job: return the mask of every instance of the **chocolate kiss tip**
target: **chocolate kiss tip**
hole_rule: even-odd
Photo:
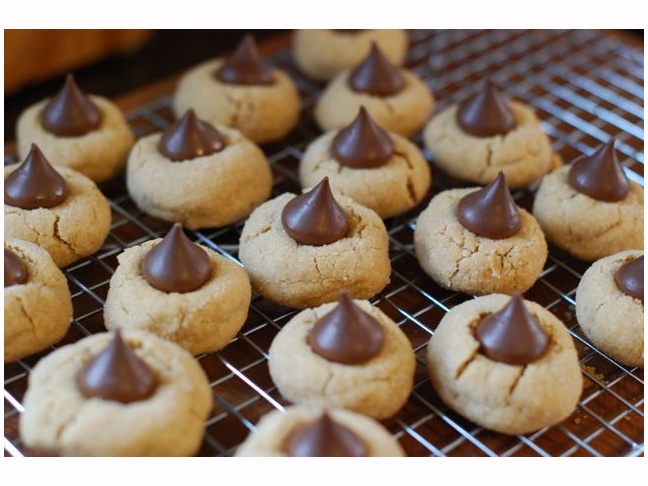
[[[21,165],[5,178],[4,193],[5,204],[25,209],[51,208],[62,204],[68,196],[67,184],[65,180],[49,162],[38,146],[32,142],[30,151]]]
[[[225,144],[221,135],[212,125],[198,118],[193,109],[189,109],[181,118],[167,127],[162,134],[159,144],[159,151],[166,157],[173,161],[182,161],[210,155],[223,149]]]
[[[77,383],[82,394],[88,398],[100,398],[105,400],[116,401],[125,404],[146,399],[152,395],[157,386],[157,379],[147,364],[141,359],[136,354],[123,339],[120,331],[116,330],[112,339],[105,348],[84,366],[77,377]]]
[[[350,224],[345,212],[335,199],[330,188],[328,177],[326,177],[310,191],[297,196],[287,203],[282,212],[282,224],[287,234],[297,242],[305,245],[320,246],[332,243],[346,237],[350,229]]]
[[[317,419],[297,427],[285,440],[284,451],[293,457],[366,457],[368,452],[367,447],[364,443],[355,433],[345,426],[335,421],[325,410]]]
[[[100,127],[102,116],[101,112],[95,104],[78,86],[72,75],[68,74],[61,90],[53,97],[48,102],[40,114],[41,122],[46,131],[61,137],[74,137],[84,135]]]
[[[644,301],[644,257],[643,255],[621,265],[615,274],[615,282],[620,290],[631,297]]]
[[[168,293],[174,292],[183,293],[189,292],[199,289],[210,279],[212,271],[211,259],[204,249],[190,240],[185,234],[180,223],[175,223],[163,240],[147,253],[142,261],[141,270],[144,277],[151,286]]]
[[[384,341],[384,330],[381,324],[370,314],[361,309],[354,301],[350,293],[343,291],[340,295],[337,306],[318,320],[308,334],[308,342],[315,353],[330,361],[345,364],[355,365],[367,362],[379,353]]]
[[[393,64],[382,52],[376,43],[373,42],[369,53],[357,67],[352,70],[349,76],[349,85],[354,91],[366,93],[376,96],[389,96],[399,92],[405,87],[405,79],[399,67]]]
[[[459,104],[457,112],[457,122],[463,131],[473,136],[480,137],[490,137],[498,135],[503,135],[515,127],[515,119],[512,111],[505,100],[500,93],[499,88],[489,78],[484,83],[481,90],[474,95]]]
[[[341,165],[356,168],[376,168],[385,164],[394,154],[394,145],[391,136],[373,120],[363,105],[352,123],[338,132],[333,139],[331,145],[331,154]]]
[[[224,62],[217,70],[215,74],[216,78],[223,83],[245,85],[266,85],[274,83],[274,78],[270,69],[265,66],[260,56],[255,42],[251,35],[246,35],[231,56],[227,58]]]
[[[28,271],[26,266],[17,254],[6,248],[4,250],[4,286],[5,288],[26,283],[28,279]]]
[[[571,164],[567,177],[568,183],[573,189],[594,199],[606,202],[618,202],[626,197],[630,189],[630,183],[618,159],[614,147],[615,139],[610,139],[607,143],[603,144],[591,156],[581,156]]]
[[[508,189],[504,173],[500,171],[494,181],[482,188],[468,194],[461,199],[457,206],[457,218],[464,227],[478,235],[493,239],[503,239],[516,235],[522,226],[519,210]]]

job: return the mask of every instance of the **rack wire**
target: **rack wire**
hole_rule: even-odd
[[[541,278],[524,296],[543,305],[565,323],[577,347],[585,385],[576,411],[561,424],[526,435],[512,436],[495,433],[473,424],[446,407],[432,389],[424,365],[425,347],[444,313],[471,296],[442,289],[421,271],[413,250],[413,233],[417,215],[438,191],[463,185],[433,167],[433,190],[420,206],[404,216],[387,220],[392,268],[391,283],[371,301],[396,321],[411,341],[417,360],[414,390],[399,414],[382,422],[410,456],[638,456],[644,454],[644,369],[622,366],[591,345],[578,326],[574,311],[575,288],[589,265],[552,246]],[[589,153],[613,136],[628,175],[643,186],[643,95],[643,52],[598,31],[535,30],[531,31],[494,30],[486,31],[440,30],[436,31],[411,31],[411,45],[407,65],[426,81],[437,98],[437,111],[468,96],[485,77],[491,77],[507,94],[534,107],[552,141],[554,150],[568,161],[583,153]],[[197,356],[211,383],[214,403],[199,456],[231,456],[265,413],[288,406],[272,382],[267,367],[268,349],[275,335],[296,312],[275,305],[254,294],[247,322],[234,340],[221,352]],[[113,208],[111,232],[100,252],[64,269],[73,296],[74,320],[65,338],[49,350],[4,366],[4,456],[34,455],[20,440],[18,423],[30,372],[40,359],[53,350],[104,330],[102,309],[118,256],[124,249],[164,235],[171,225],[141,213],[126,192],[123,177],[100,186]],[[298,85],[305,104],[299,126],[284,140],[263,146],[274,173],[273,197],[287,191],[298,192],[297,166],[306,146],[320,134],[312,118],[312,107],[322,87],[303,77],[294,65],[288,47],[269,58],[267,62],[288,72]],[[137,137],[165,128],[173,119],[169,94],[126,113],[130,124]],[[243,223],[187,233],[195,240],[238,262],[238,244]],[[518,204],[529,210],[533,200],[533,188],[513,194]],[[5,164],[16,161],[11,155],[5,155]],[[412,139],[423,149],[420,135]]]

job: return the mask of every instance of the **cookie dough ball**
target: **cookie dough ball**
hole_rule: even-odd
[[[205,428],[204,422],[213,406],[208,379],[200,366],[189,353],[173,343],[143,331],[124,331],[119,338],[110,333],[96,334],[56,350],[41,360],[32,371],[23,403],[25,409],[20,418],[20,430],[22,441],[30,448],[63,456],[190,456],[197,452],[201,444]],[[111,387],[111,381],[119,381],[120,387]]]
[[[93,181],[75,170],[62,166],[52,167],[38,147],[34,145],[24,162],[7,166],[4,168],[5,184],[4,228],[6,238],[16,238],[32,242],[44,248],[49,252],[57,266],[64,267],[99,250],[103,244],[110,230],[111,214],[109,203]]]
[[[594,261],[621,251],[632,249],[643,249],[644,241],[644,220],[643,187],[632,181],[627,179],[616,159],[612,141],[598,150],[592,157],[583,157],[578,160],[595,169],[599,174],[588,180],[598,187],[620,187],[620,192],[611,199],[605,195],[601,196],[597,192],[573,187],[570,178],[574,167],[580,168],[581,164],[575,167],[576,161],[546,176],[542,181],[534,200],[533,213],[545,234],[548,241],[567,251],[576,258],[586,261]],[[580,171],[574,171],[576,180]],[[602,170],[596,168],[603,163]]]
[[[336,225],[321,225],[322,231],[315,240],[335,234],[335,238],[322,241],[300,242],[287,232],[282,220],[286,209],[293,200],[317,210],[319,216],[308,217],[310,211],[303,211],[304,221],[294,221],[298,227],[300,223],[318,225],[318,221],[329,220],[329,215],[321,207],[329,207],[333,198],[326,178],[316,188],[303,194],[306,198],[285,193],[259,206],[246,221],[241,234],[239,250],[239,256],[250,277],[252,285],[266,299],[291,308],[307,308],[336,300],[340,289],[347,289],[357,298],[372,298],[389,283],[391,270],[387,230],[381,218],[373,211],[344,196],[336,195],[333,202],[338,206],[339,213],[331,217]],[[342,220],[342,226],[336,226]]]
[[[214,124],[223,124],[238,130],[246,137],[256,143],[264,143],[281,139],[291,131],[298,123],[301,109],[301,98],[296,86],[288,74],[281,70],[265,68],[262,63],[252,38],[248,36],[242,42],[235,53],[229,58],[212,60],[198,65],[182,76],[178,83],[171,105],[176,116],[180,118],[188,109],[194,109],[198,116]]]
[[[427,369],[434,389],[448,406],[466,418],[487,429],[506,434],[525,434],[560,422],[568,417],[576,407],[582,390],[582,380],[577,353],[572,339],[562,322],[550,312],[534,302],[524,301],[519,295],[513,299],[500,293],[476,298],[454,307],[443,318],[429,342],[427,350]],[[493,336],[492,327],[480,337],[481,322],[495,315],[501,324],[499,335]],[[534,324],[527,334],[519,332],[530,317]],[[537,349],[537,339],[544,336],[544,346]],[[499,349],[500,355],[496,353],[498,344],[504,346]],[[480,340],[488,344],[486,350]],[[517,361],[513,364],[504,360]]]
[[[482,189],[471,188],[447,190],[436,195],[425,210],[419,215],[414,233],[416,256],[423,270],[436,282],[445,288],[474,295],[494,293],[512,294],[516,292],[524,292],[534,285],[541,273],[549,253],[543,232],[534,217],[525,210],[516,206],[506,187],[505,178],[501,172],[494,182]],[[459,212],[463,201],[474,200],[478,195],[477,207],[463,207],[464,216],[460,217]],[[492,232],[485,231],[490,223]]]
[[[323,132],[342,128],[350,124],[356,116],[361,106],[365,107],[375,121],[387,131],[397,133],[405,137],[409,137],[417,133],[424,125],[433,112],[435,100],[432,92],[425,82],[412,71],[394,65],[383,55],[381,50],[374,44],[368,56],[355,69],[342,71],[333,78],[319,96],[313,111],[315,120]]]
[[[213,126],[197,118],[193,110],[189,110],[179,121],[171,125],[162,133],[156,133],[140,139],[134,147],[128,159],[126,181],[129,194],[140,209],[151,216],[171,222],[179,222],[191,229],[228,226],[242,219],[270,196],[272,185],[272,175],[268,162],[260,148],[233,129],[220,125]]]
[[[505,173],[508,184],[511,189],[527,188],[562,163],[553,153],[550,140],[543,130],[539,120],[531,108],[519,102],[504,100],[493,83],[486,82],[482,90],[476,95],[462,103],[450,106],[430,120],[423,132],[423,142],[432,154],[432,162],[451,176],[466,181],[483,185],[492,182],[501,170]],[[499,107],[501,112],[493,114],[495,107]],[[495,125],[493,118],[501,122]]]
[[[61,91],[53,98],[44,100],[29,107],[19,117],[16,128],[17,150],[19,158],[25,158],[34,142],[47,154],[51,163],[57,166],[61,165],[74,169],[97,183],[103,182],[116,176],[123,170],[130,150],[135,142],[135,138],[121,110],[108,99],[95,95],[88,96],[81,92],[70,74]]]
[[[262,417],[255,429],[238,448],[235,457],[348,457],[352,455],[359,457],[404,457],[405,453],[400,445],[379,422],[361,414],[342,409],[330,409],[304,405],[289,407],[282,411],[275,410]]]
[[[576,292],[576,313],[579,324],[588,339],[599,349],[624,365],[643,367],[644,353],[643,254],[642,250],[627,250],[601,259],[592,264],[583,275]]]
[[[32,243],[15,239],[11,239],[4,242],[5,254],[4,267],[5,277],[4,286],[4,362],[12,362],[45,349],[61,340],[69,328],[73,314],[71,295],[65,278],[46,250]]]
[[[325,304],[316,308],[304,310],[291,319],[276,336],[269,349],[269,370],[273,381],[284,398],[294,403],[344,408],[378,419],[384,419],[395,415],[404,405],[412,390],[415,370],[415,356],[410,342],[400,328],[378,308],[363,300],[353,300],[347,295],[343,295],[339,302]]]
[[[353,123],[341,130],[334,130],[319,137],[308,146],[300,162],[299,169],[300,182],[303,188],[311,187],[327,176],[334,190],[373,210],[384,219],[403,214],[417,206],[427,194],[431,183],[431,173],[429,165],[416,145],[404,137],[395,133],[388,133],[377,125],[363,106]]]
[[[127,249],[118,256],[119,264],[111,280],[104,308],[104,318],[107,329],[140,329],[152,332],[176,343],[195,355],[220,350],[230,342],[246,321],[251,299],[251,286],[246,271],[236,263],[203,246],[193,243],[184,235],[181,225],[176,224],[164,238],[151,241]]]
[[[396,65],[403,65],[409,45],[409,40],[407,31],[400,29],[373,29],[352,31],[323,29],[299,29],[294,32],[292,41],[293,57],[298,68],[307,76],[316,81],[328,81],[341,71],[352,68],[359,64],[370,51],[372,43],[376,43],[388,59]]]

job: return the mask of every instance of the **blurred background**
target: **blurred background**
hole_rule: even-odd
[[[85,92],[113,98],[171,75],[180,73],[202,61],[227,53],[235,47],[244,34],[250,33],[260,42],[270,37],[290,32],[286,30],[62,30],[19,30],[5,29],[4,126],[5,141],[14,139],[14,128],[18,115],[28,106],[56,93],[62,85],[65,74],[73,72],[78,83]],[[643,30],[626,30],[625,33],[643,44]]]

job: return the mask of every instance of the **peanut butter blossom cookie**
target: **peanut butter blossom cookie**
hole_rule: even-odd
[[[294,31],[292,42],[293,58],[298,68],[307,76],[317,81],[328,81],[341,71],[355,67],[364,59],[369,52],[373,43],[379,46],[386,58],[396,65],[402,65],[407,54],[409,39],[406,31],[399,29],[338,30],[328,29],[299,29]]]
[[[106,98],[86,95],[78,86],[70,73],[66,78],[63,88],[53,97],[35,104],[25,110],[18,119],[16,130],[18,155],[21,159],[26,156],[35,142],[47,155],[53,165],[61,165],[74,169],[96,182],[103,182],[116,176],[123,170],[129,151],[136,140],[119,108]]]
[[[11,239],[4,242],[4,362],[12,362],[45,349],[61,340],[69,328],[72,318],[73,310],[70,292],[65,277],[46,250],[32,243],[15,239]]]
[[[236,457],[393,457],[403,457],[405,453],[401,447],[380,423],[364,415],[342,409],[330,409],[313,406],[291,406],[282,411],[273,411],[261,418],[255,429],[239,447],[236,453]]]
[[[581,395],[582,381],[578,357],[571,337],[563,324],[550,312],[539,305],[525,300],[518,293],[511,297],[498,293],[470,300],[455,307],[445,315],[429,342],[427,350],[427,368],[434,389],[448,406],[466,418],[485,428],[505,434],[524,434],[561,422],[573,412]]]
[[[599,349],[624,365],[643,367],[644,359],[644,256],[642,250],[627,250],[603,258],[593,263],[583,275],[576,292],[576,313],[579,324],[588,339]]]
[[[374,43],[368,55],[356,67],[341,72],[332,79],[321,94],[314,109],[314,116],[317,123],[324,132],[345,127],[353,121],[362,105],[364,106],[374,120],[387,131],[397,133],[405,137],[412,136],[420,130],[434,110],[434,97],[428,86],[414,72],[395,65],[383,54],[381,49]]]
[[[384,219],[399,215],[412,209],[419,204],[428,192],[431,182],[430,167],[417,146],[401,135],[387,132],[376,123],[365,108],[361,107],[354,121],[349,125],[340,130],[333,130],[319,137],[308,146],[300,162],[299,169],[300,184],[305,188],[313,186],[323,178],[328,177],[332,188],[339,193],[349,197],[371,209]]]
[[[178,120],[167,127],[163,132],[150,135],[139,140],[134,147],[128,160],[126,181],[129,194],[141,210],[152,216],[171,222],[179,222],[191,229],[226,226],[242,219],[271,195],[272,174],[265,156],[259,147],[235,130],[222,125],[213,125],[197,117],[191,108]]]
[[[184,233],[181,225],[177,222],[164,238],[151,241],[127,249],[118,256],[119,265],[113,275],[104,308],[105,325],[110,330],[119,329],[141,329],[152,332],[177,343],[194,355],[218,351],[227,345],[245,323],[251,299],[251,287],[246,271],[234,262],[205,247],[192,242]]]
[[[611,139],[590,155],[581,157],[544,178],[534,200],[533,213],[546,235],[548,241],[565,250],[577,258],[587,261],[594,261],[621,251],[633,249],[642,250],[644,243],[643,187],[628,179],[618,159],[614,146],[615,140]]]
[[[378,419],[383,419],[393,416],[405,403],[413,387],[415,359],[411,345],[406,336],[394,322],[367,301],[354,300],[344,291],[337,302],[302,311],[287,323],[273,340],[269,352],[269,365],[270,375],[283,397],[295,403],[348,409]]]
[[[280,139],[289,133],[298,123],[301,107],[301,98],[293,81],[284,71],[267,67],[259,55],[255,42],[251,36],[246,36],[232,55],[224,59],[211,60],[193,68],[180,78],[173,100],[173,110],[178,118],[190,109],[194,109],[198,116],[213,124],[229,126],[239,131],[247,138],[256,143],[265,143]]]
[[[285,193],[259,206],[246,221],[241,234],[239,256],[250,277],[253,287],[268,300],[291,308],[306,308],[337,300],[340,288],[347,288],[355,298],[371,298],[388,284],[391,271],[387,230],[381,218],[373,211],[344,196],[332,194],[328,179],[324,178],[318,185],[300,195]]]
[[[20,434],[25,444],[37,451],[64,456],[188,456],[196,453],[201,444],[205,428],[204,422],[211,409],[212,401],[209,383],[203,370],[191,355],[175,344],[144,331],[119,332],[96,334],[56,350],[41,360],[31,372],[29,386],[23,402],[25,409],[20,418]]]
[[[13,164],[5,167],[4,197],[5,237],[19,239],[32,242],[46,249],[58,267],[64,267],[99,250],[104,242],[110,230],[111,214],[109,203],[92,180],[72,169],[62,166],[53,167],[38,146],[34,144],[29,153],[22,163]]]
[[[547,244],[543,233],[534,217],[526,211],[516,205],[507,187],[505,174],[501,171],[497,178],[484,188],[456,189],[444,191],[436,195],[418,218],[414,234],[416,256],[422,268],[435,282],[446,288],[474,295],[523,292],[531,288],[540,276],[548,254]]]
[[[466,181],[479,184],[487,184],[493,181],[501,170],[505,173],[508,185],[513,189],[525,188],[537,181],[560,164],[560,160],[552,152],[550,139],[543,130],[539,120],[531,108],[520,102],[506,100],[495,83],[487,79],[478,92],[460,103],[452,105],[431,119],[424,129],[423,140],[432,155],[432,162],[451,176]]]

